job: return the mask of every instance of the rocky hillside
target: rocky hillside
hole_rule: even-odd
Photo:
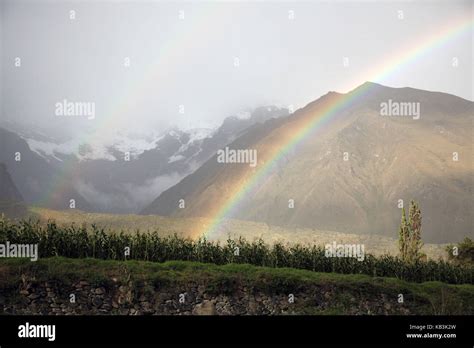
[[[0,163],[0,214],[4,214],[8,217],[14,218],[17,217],[21,217],[25,215],[27,211],[20,193],[13,182],[4,163]]]
[[[226,216],[239,219],[259,221],[274,225],[312,228],[350,233],[386,235],[396,237],[400,217],[399,200],[403,200],[406,207],[412,198],[421,204],[424,241],[438,243],[459,241],[465,236],[472,236],[472,186],[473,175],[472,158],[472,131],[473,103],[452,95],[409,88],[391,88],[372,83],[366,83],[348,94],[331,92],[287,117],[268,121],[262,125],[256,125],[229,146],[233,149],[257,149],[258,163],[255,169],[246,164],[218,163],[215,155],[195,172],[159,196],[143,213],[180,217],[187,216],[213,217],[235,194],[241,187],[252,181],[256,173],[313,121],[334,105],[343,106],[288,152],[244,195],[237,209]],[[382,106],[394,103],[415,103],[419,108],[419,115],[403,116],[388,115],[382,111]],[[180,210],[178,203],[180,199],[185,199],[186,207]],[[289,200],[294,200],[294,208],[289,208]]]

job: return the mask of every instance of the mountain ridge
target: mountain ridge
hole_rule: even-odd
[[[273,118],[288,114],[288,109],[272,106],[262,106],[253,110],[247,118],[227,117],[221,126],[211,132],[193,129],[189,130],[171,129],[154,139],[132,139],[120,138],[122,143],[103,149],[94,148],[94,144],[83,143],[79,144],[65,143],[62,151],[56,151],[62,144],[40,143],[49,139],[45,134],[34,135],[37,133],[27,130],[14,132],[1,128],[0,135],[2,134],[0,157],[14,173],[16,183],[28,203],[35,204],[57,209],[66,209],[69,198],[76,198],[77,208],[88,211],[119,213],[131,213],[141,210],[147,205],[162,191],[171,186],[198,167],[219,148],[244,133],[249,126]],[[60,181],[68,197],[56,197],[53,203],[43,200],[57,190],[53,179]],[[13,159],[13,154],[18,151],[23,153],[23,161],[17,163]],[[134,151],[134,145],[143,146],[142,151]],[[18,171],[21,166],[24,170]]]
[[[259,128],[253,127],[229,146],[235,148],[257,148],[259,152],[259,167],[272,158],[265,155],[279,153],[274,148],[287,143],[313,119],[315,113],[340,102],[342,106],[329,122],[316,130],[313,135],[290,151],[284,162],[280,161],[276,170],[239,205],[240,210],[229,217],[246,220],[265,222],[277,225],[326,229],[343,232],[370,233],[394,236],[401,215],[396,203],[402,198],[406,205],[412,199],[419,200],[423,212],[426,238],[432,242],[445,242],[453,238],[457,240],[472,233],[472,203],[470,195],[472,186],[471,133],[472,102],[452,95],[415,89],[395,88],[373,84],[357,87],[371,90],[347,105],[345,101],[360,90],[356,89],[346,94],[327,94],[287,117],[276,120],[278,124],[267,122]],[[212,156],[202,167],[173,187],[165,191],[141,213],[188,217],[192,216],[213,217],[230,200],[236,189],[252,179],[254,173],[244,166],[218,164]],[[385,117],[380,115],[380,104],[390,99],[421,104],[421,117],[418,121],[410,117]],[[461,156],[462,160],[455,162],[451,158],[456,150]],[[177,201],[185,199],[186,209],[178,209]],[[288,199],[295,199],[295,209],[288,209]],[[457,226],[448,226],[449,217],[457,221]],[[349,154],[348,162],[342,159],[345,152]]]

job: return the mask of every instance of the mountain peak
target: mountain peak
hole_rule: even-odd
[[[386,86],[379,83],[374,82],[370,81],[366,81],[360,85],[349,92],[350,93],[364,89],[364,90],[369,88],[372,89],[390,89],[391,87]]]
[[[301,109],[295,117],[267,123],[264,127],[255,127],[233,141],[234,147],[257,149],[259,165],[275,160],[273,168],[261,183],[239,199],[239,208],[232,211],[226,218],[263,222],[269,225],[299,227],[360,234],[376,234],[391,236],[398,230],[399,212],[392,207],[398,199],[416,199],[424,209],[425,238],[428,242],[447,243],[446,229],[450,229],[450,238],[460,239],[468,228],[472,197],[467,189],[470,185],[470,161],[452,162],[449,151],[468,152],[472,142],[470,129],[472,114],[472,103],[449,95],[411,88],[393,88],[367,81],[358,88],[361,93],[336,116],[306,137],[283,158],[276,162],[274,149],[285,148],[301,130],[314,120],[318,110],[345,100],[340,93],[330,92]],[[196,217],[213,218],[217,207],[226,205],[235,199],[234,189],[254,180],[255,171],[246,166],[218,163],[214,157],[197,170],[164,192],[145,209],[143,213],[184,217]],[[389,100],[422,104],[421,121],[413,117],[379,117],[381,103]],[[297,208],[288,209],[288,197],[297,202],[305,202]],[[179,199],[186,199],[186,210],[176,207]],[[453,216],[458,222],[454,227],[448,224]],[[437,205],[434,201],[444,202]],[[447,174],[443,178],[439,173]]]

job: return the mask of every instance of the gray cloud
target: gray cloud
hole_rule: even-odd
[[[75,183],[75,188],[88,202],[92,204],[100,210],[104,211],[133,212],[138,212],[145,206],[151,203],[160,193],[179,182],[184,176],[177,173],[173,173],[169,175],[163,175],[147,181],[141,185],[137,185],[130,183],[126,183],[116,186],[113,191],[106,192],[99,190],[92,185],[81,180]]]
[[[408,44],[430,37],[442,27],[472,12],[471,1],[355,2],[156,2],[65,2],[2,0],[1,4],[2,26],[2,119],[29,122],[56,132],[82,137],[86,140],[111,138],[118,129],[136,130],[161,129],[172,125],[202,127],[219,124],[224,117],[250,107],[272,104],[302,106],[330,90],[345,92],[344,88],[352,88],[372,77],[364,74],[388,59],[399,56]],[[472,99],[472,43],[469,31],[439,49],[427,52],[379,82],[392,86],[408,86],[451,93],[466,98]],[[54,103],[66,99],[76,101],[91,101],[96,103],[96,119],[54,117]],[[22,68],[13,67],[14,57],[21,57]],[[451,63],[453,57],[459,57],[459,66],[454,69]],[[76,20],[69,20],[69,10],[75,10]],[[130,57],[130,68],[123,67],[125,57]],[[349,57],[349,67],[343,67],[343,57]],[[404,11],[404,20],[397,19],[399,9]],[[294,11],[294,20],[289,20],[289,11]],[[179,114],[179,105],[184,105],[184,114]],[[179,19],[180,11],[184,11],[184,19]],[[238,58],[239,67],[233,66]]]

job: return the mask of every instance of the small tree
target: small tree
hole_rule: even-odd
[[[401,258],[404,260],[406,259],[408,253],[407,251],[409,236],[410,235],[409,230],[408,224],[406,218],[406,214],[404,206],[402,209],[402,215],[401,222],[399,228],[399,250]]]
[[[421,238],[421,212],[417,203],[411,200],[408,216],[408,221],[407,221],[405,209],[402,209],[402,216],[399,231],[399,249],[401,258],[405,261],[410,262],[418,261],[425,256],[421,251],[423,244]]]

